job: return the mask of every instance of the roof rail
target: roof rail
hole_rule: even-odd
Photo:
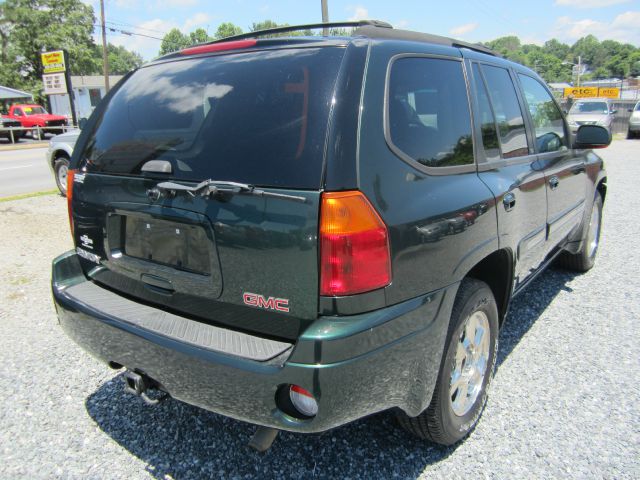
[[[354,35],[360,35],[371,38],[382,38],[430,43],[459,48],[465,48],[486,54],[501,57],[498,53],[480,44],[474,44],[442,36],[406,30],[394,29],[389,30],[372,28],[368,25],[364,25],[354,32]]]
[[[255,31],[224,38],[210,42],[205,42],[208,44],[239,40],[258,37],[268,35],[297,31],[316,29],[347,27],[358,27],[367,26],[392,29],[392,25],[386,22],[375,20],[362,20],[358,21],[338,22],[319,23],[291,26],[286,26]]]

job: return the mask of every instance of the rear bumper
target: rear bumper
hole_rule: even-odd
[[[272,351],[275,356],[243,354],[237,349],[231,353],[227,345],[200,341],[196,337],[167,335],[153,325],[132,322],[126,313],[116,317],[113,312],[131,312],[131,301],[103,289],[100,295],[81,300],[72,293],[80,291],[77,287],[87,283],[74,252],[69,252],[54,260],[52,276],[53,295],[61,326],[74,341],[97,358],[143,372],[158,382],[176,399],[243,421],[290,431],[320,432],[386,409],[398,407],[411,416],[420,413],[429,403],[437,377],[451,308],[457,285],[370,313],[345,317],[321,317],[308,328],[294,345],[281,344]],[[318,415],[310,420],[296,420],[282,413],[277,407],[275,398],[278,387],[284,384],[297,384],[313,393],[319,404]],[[104,306],[103,295],[111,295],[112,304],[120,299],[130,303],[119,310]],[[245,335],[225,330],[230,336]]]

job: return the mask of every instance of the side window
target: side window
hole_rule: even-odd
[[[15,109],[14,110],[14,115],[17,116],[23,116],[23,113],[21,109],[17,108]]]
[[[536,141],[536,150],[540,153],[557,151],[566,144],[565,134],[562,116],[560,111],[550,95],[542,85],[535,79],[525,75],[519,74],[525,99],[534,124]]]
[[[529,153],[523,116],[518,102],[515,87],[508,72],[505,68],[483,65],[481,69],[483,71],[497,123],[502,154],[503,158],[511,158],[525,155]]]
[[[447,167],[474,164],[469,106],[466,86],[461,61],[418,57],[407,57],[396,60],[392,65],[388,89],[388,131],[390,144],[404,154],[420,164],[430,167]]]
[[[482,140],[485,156],[488,161],[496,161],[500,159],[500,148],[494,115],[490,104],[487,92],[478,64],[473,63],[473,72],[475,88],[477,95],[479,107],[479,120],[482,136]]]

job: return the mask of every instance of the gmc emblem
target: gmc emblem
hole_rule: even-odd
[[[266,298],[260,294],[250,293],[248,292],[243,294],[243,301],[246,305],[260,308],[273,310],[283,312],[289,312],[289,300],[287,299],[270,297]]]

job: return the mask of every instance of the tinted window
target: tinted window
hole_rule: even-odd
[[[197,181],[208,178],[249,183],[258,185],[300,188],[319,188],[321,181],[323,152],[329,112],[335,81],[344,49],[328,47],[316,49],[288,49],[223,55],[174,61],[142,68],[133,74],[115,93],[87,144],[84,154],[87,170],[92,171],[138,175],[143,164],[152,159],[167,160],[173,165],[173,177]]]
[[[486,81],[490,99],[497,122],[499,133],[502,155],[505,159],[529,154],[524,122],[513,83],[507,70],[499,67],[483,65],[482,68]]]
[[[491,108],[485,85],[480,72],[479,65],[473,64],[474,81],[479,105],[479,121],[482,134],[482,141],[486,160],[491,161],[500,159],[500,150],[494,115]]]
[[[535,130],[536,144],[536,148],[538,152],[547,152],[556,151],[565,145],[565,134],[563,121],[561,113],[551,96],[543,86],[536,80],[530,77],[523,75],[519,75],[523,90],[525,99],[532,118]]]
[[[450,60],[427,58],[400,58],[393,63],[389,81],[388,115],[389,123],[389,132],[391,143],[411,158],[425,166],[434,167],[465,165],[473,163],[473,150],[467,92],[461,62]]]

